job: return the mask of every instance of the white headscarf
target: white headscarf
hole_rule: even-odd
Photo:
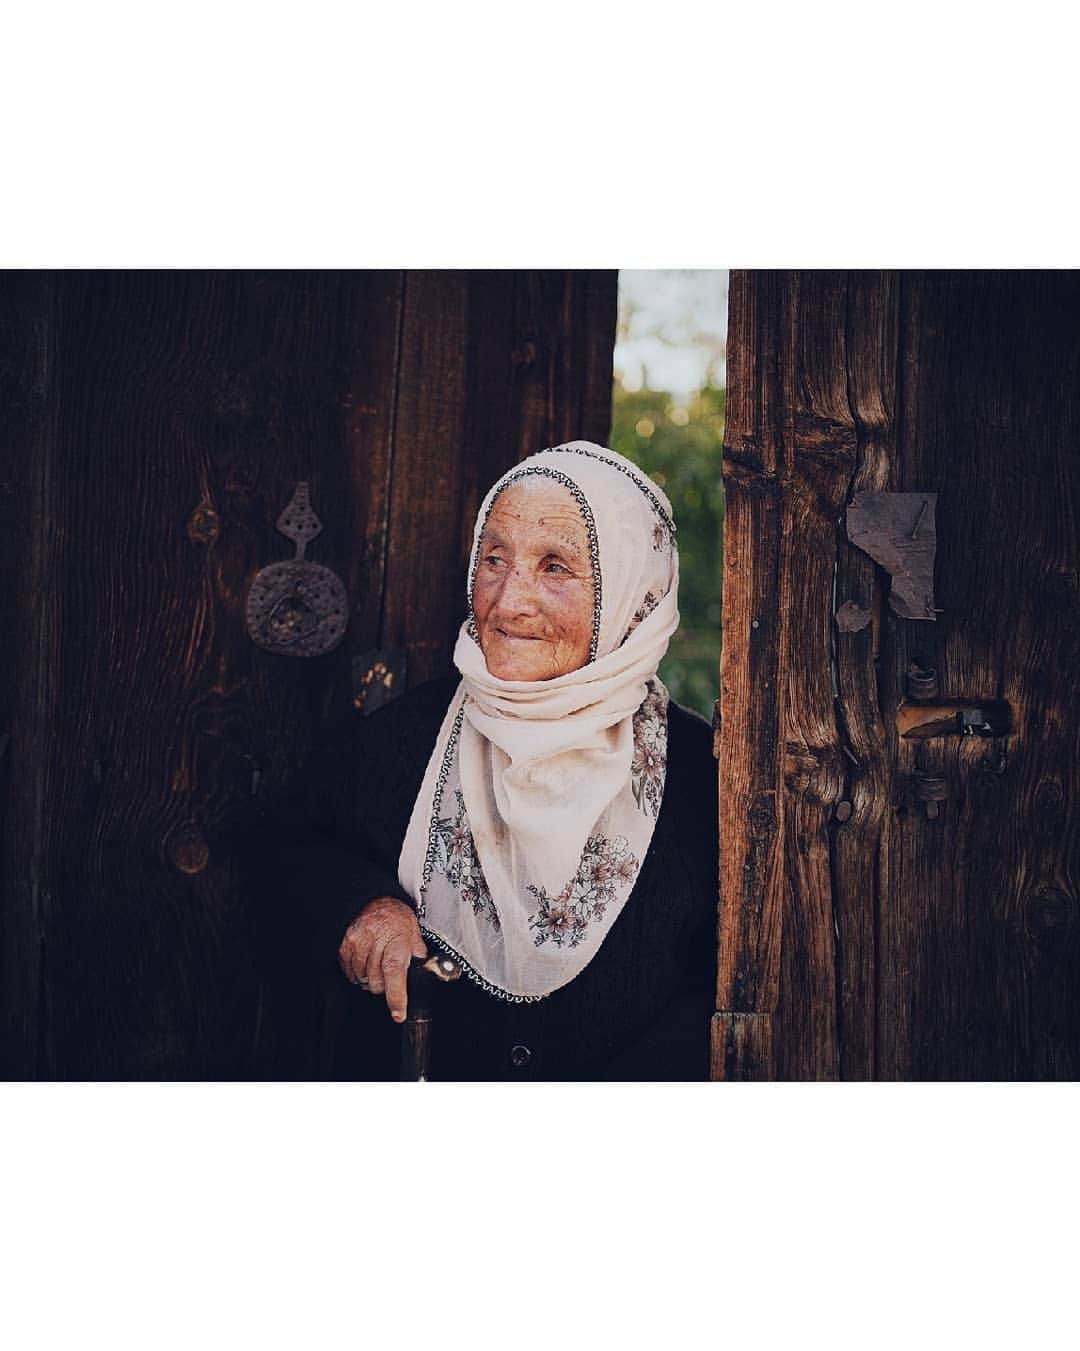
[[[633,887],[653,834],[665,784],[668,694],[656,672],[677,624],[678,559],[669,501],[660,489],[626,458],[592,442],[574,441],[536,453],[502,475],[485,497],[476,520],[469,570],[469,615],[459,633],[453,658],[462,678],[444,719],[412,813],[399,860],[399,881],[416,902],[424,939],[460,962],[466,973],[495,995],[519,1002],[541,998],[573,979],[595,955]],[[535,474],[546,476],[568,488],[577,501],[589,536],[595,594],[590,660],[576,671],[542,681],[508,681],[490,675],[476,637],[471,598],[481,536],[492,505],[504,487]]]

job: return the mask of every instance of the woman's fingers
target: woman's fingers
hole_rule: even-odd
[[[363,913],[350,924],[344,936],[338,952],[339,964],[346,977],[354,983],[364,976],[373,937],[373,929]]]
[[[421,936],[415,915],[410,908],[397,899],[386,897],[370,902],[348,928],[339,950],[339,964],[348,979],[375,995],[384,994],[391,1017],[399,1023],[406,1018],[408,996],[407,981],[411,957],[427,958],[428,950]]]
[[[366,948],[362,960],[360,946],[356,937],[352,935],[350,930],[343,939],[338,951],[338,957],[339,965],[343,973],[349,981],[355,984],[362,975],[366,961]]]
[[[372,944],[364,973],[367,979],[367,991],[372,994],[380,994],[384,992],[385,984],[383,969],[383,955],[391,939],[391,935],[383,934]]]
[[[407,975],[410,962],[410,944],[400,936],[391,935],[373,945],[365,970],[368,992],[375,995],[385,993],[387,1006],[391,1016],[395,1021],[402,1022],[407,1014]]]
[[[382,968],[386,994],[386,1001],[391,1016],[396,1022],[404,1021],[407,1011],[407,975],[410,962],[409,943],[398,940],[387,944],[382,957]]]

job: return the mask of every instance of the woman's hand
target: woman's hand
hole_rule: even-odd
[[[407,1010],[407,973],[412,957],[426,958],[428,954],[414,911],[403,902],[391,897],[382,897],[369,902],[347,929],[339,949],[339,964],[347,978],[376,995],[384,993],[391,1017],[398,1022],[404,1021]]]

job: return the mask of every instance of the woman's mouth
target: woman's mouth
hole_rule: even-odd
[[[497,627],[496,632],[501,638],[516,641],[540,641],[539,635],[532,635],[513,633]]]

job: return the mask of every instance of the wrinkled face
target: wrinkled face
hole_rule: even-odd
[[[480,645],[490,674],[502,679],[532,681],[550,679],[577,669],[588,661],[593,622],[593,583],[587,530],[574,496],[561,484],[541,476],[509,485],[496,499],[484,527],[473,584],[473,608]]]

